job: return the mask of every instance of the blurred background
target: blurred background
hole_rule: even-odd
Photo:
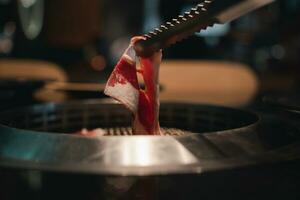
[[[173,0],[172,2],[165,0],[75,0],[0,0],[0,72],[1,92],[0,97],[3,108],[13,104],[17,105],[29,102],[60,101],[81,98],[101,98],[105,81],[127,45],[132,36],[144,33],[196,5],[200,1],[186,0]],[[169,100],[179,100],[214,103],[232,106],[240,106],[256,100],[267,94],[278,95],[286,95],[294,98],[299,92],[300,84],[299,61],[300,39],[299,35],[300,15],[298,11],[300,7],[300,0],[279,0],[274,3],[227,24],[215,26],[193,36],[163,51],[164,61],[161,74],[162,99]],[[177,81],[183,72],[185,76],[191,76],[190,80],[185,83]]]
[[[133,36],[142,34],[148,31],[196,5],[200,1],[188,0],[0,0],[0,111],[25,105],[47,102],[62,102],[72,100],[105,98],[103,92],[107,78]],[[299,125],[300,99],[300,0],[278,0],[269,5],[229,23],[209,28],[163,51],[163,62],[160,69],[161,101],[179,101],[223,105],[233,107],[257,107],[266,105],[264,100],[284,99],[284,105],[296,105],[297,120],[295,124]],[[91,197],[99,195],[98,183],[95,183],[97,177],[81,176],[78,183],[78,177],[70,175],[63,176],[62,182],[57,181],[62,174],[47,174],[42,177],[38,170],[18,174],[0,169],[0,199],[23,199],[27,197],[34,199],[54,199],[55,195],[60,194],[61,199],[97,199]],[[212,179],[209,175],[205,178],[202,185],[211,189],[206,191],[209,197],[223,194],[229,187],[228,194],[246,191],[248,199],[262,191],[275,195],[281,192],[292,197],[298,195],[299,177],[299,165],[290,165],[276,168],[272,165],[261,172],[254,170],[250,173],[238,172],[231,176],[219,175]],[[293,129],[286,127],[281,118],[265,125],[272,127],[266,137],[272,137],[281,144],[287,141],[282,135],[300,135]],[[184,179],[168,183],[166,178],[167,185],[178,183],[188,186],[189,182]],[[227,182],[236,182],[236,188]],[[269,190],[265,187],[269,185],[274,186]],[[166,186],[165,193],[171,193]],[[189,184],[196,188],[199,184]],[[90,190],[97,191],[91,195]],[[37,114],[33,120],[39,119]],[[292,121],[287,117],[284,121]],[[171,194],[177,196],[177,192]],[[281,196],[284,200],[287,196]],[[280,182],[284,185],[282,189]]]

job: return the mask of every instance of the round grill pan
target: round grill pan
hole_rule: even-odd
[[[131,121],[131,115],[122,105],[109,101],[81,101],[63,104],[51,104],[39,105],[5,112],[0,115],[1,124],[0,129],[1,134],[0,147],[0,165],[8,167],[83,173],[125,175],[146,175],[192,173],[198,173],[257,164],[267,162],[273,162],[299,156],[293,151],[289,151],[290,148],[295,149],[294,144],[285,145],[284,149],[268,147],[257,129],[259,125],[259,118],[255,114],[239,110],[214,106],[167,102],[161,104],[160,119],[161,126],[169,132],[169,136],[124,136],[123,132],[126,127],[130,127]],[[83,128],[93,129],[99,127],[113,132],[112,136],[97,136],[93,137],[81,136],[72,133],[77,132]],[[284,158],[278,154],[278,150],[287,152]]]

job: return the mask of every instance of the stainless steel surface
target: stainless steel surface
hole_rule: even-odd
[[[130,124],[130,113],[120,105],[112,102],[92,101],[63,104],[50,104],[37,106],[5,112],[0,115],[0,120],[4,125],[0,125],[0,166],[7,167],[83,173],[121,175],[139,175],[137,176],[190,173],[203,173],[209,171],[226,169],[294,159],[299,157],[300,148],[299,141],[295,139],[290,142],[275,146],[270,146],[257,129],[259,120],[256,115],[243,111],[220,107],[191,104],[167,103],[162,103],[161,108],[160,122],[163,127],[170,127],[192,132],[181,136],[110,136],[90,137],[68,134],[79,130],[84,127],[89,128],[99,127],[103,128],[126,127]]]
[[[267,106],[272,108],[272,110],[277,111],[284,111],[295,114],[295,117],[297,114],[299,118],[300,114],[300,98],[299,96],[295,96],[291,97],[293,95],[282,95],[278,96],[274,95],[270,95],[263,97],[263,101],[265,104]]]
[[[252,11],[271,3],[275,1],[276,0],[246,0],[238,2],[229,8],[225,10],[218,14],[216,18],[217,18],[219,23],[224,23],[229,22],[238,18]]]
[[[268,4],[276,0],[225,0],[227,1],[219,0],[204,0],[195,7],[188,12],[186,12],[183,16],[179,14],[178,18],[175,18],[169,21],[157,28],[144,35],[146,40],[141,40],[136,43],[134,47],[137,55],[145,57],[152,55],[154,51],[155,52],[161,49],[163,49],[192,35],[196,32],[206,29],[209,26],[211,26],[216,23],[225,23],[233,20],[252,11]]]

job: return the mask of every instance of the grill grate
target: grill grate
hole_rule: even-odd
[[[120,104],[95,101],[96,102],[87,102],[60,104],[49,104],[33,106],[27,108],[8,111],[0,115],[0,123],[12,127],[22,129],[33,130],[43,132],[66,133],[72,133],[77,132],[85,128],[89,130],[100,128],[104,129],[107,135],[132,135],[131,124],[131,113]],[[226,130],[243,127],[257,121],[256,116],[243,111],[224,108],[220,107],[191,104],[161,103],[160,116],[159,121],[165,135],[182,135],[188,132],[200,133]]]
[[[133,135],[132,132],[132,128],[130,127],[112,127],[114,128],[110,128],[102,129],[100,135],[105,136],[128,136]],[[185,131],[180,129],[172,128],[161,128],[161,133],[162,135],[171,136],[182,136],[188,134],[193,132]]]

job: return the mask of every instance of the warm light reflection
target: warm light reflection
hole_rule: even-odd
[[[94,56],[91,60],[91,64],[90,62],[92,68],[97,71],[101,71],[104,70],[105,66],[106,68],[106,58],[105,60],[104,56],[100,55],[96,55],[98,56]]]
[[[113,139],[114,141],[114,145],[106,146],[106,149],[104,157],[105,163],[107,165],[130,166],[147,166],[170,165],[183,165],[198,162],[196,157],[187,149],[180,143],[175,139],[171,137],[158,137],[138,136],[136,137],[132,137],[125,140],[117,138]]]
[[[139,166],[146,166],[151,164],[155,158],[151,157],[153,156],[152,151],[153,153],[153,144],[152,146],[150,142],[152,140],[147,140],[147,138],[136,138],[135,140],[130,143],[130,145],[129,145],[125,143],[123,146],[123,158],[122,158],[124,166],[125,165],[131,165],[133,164]]]

